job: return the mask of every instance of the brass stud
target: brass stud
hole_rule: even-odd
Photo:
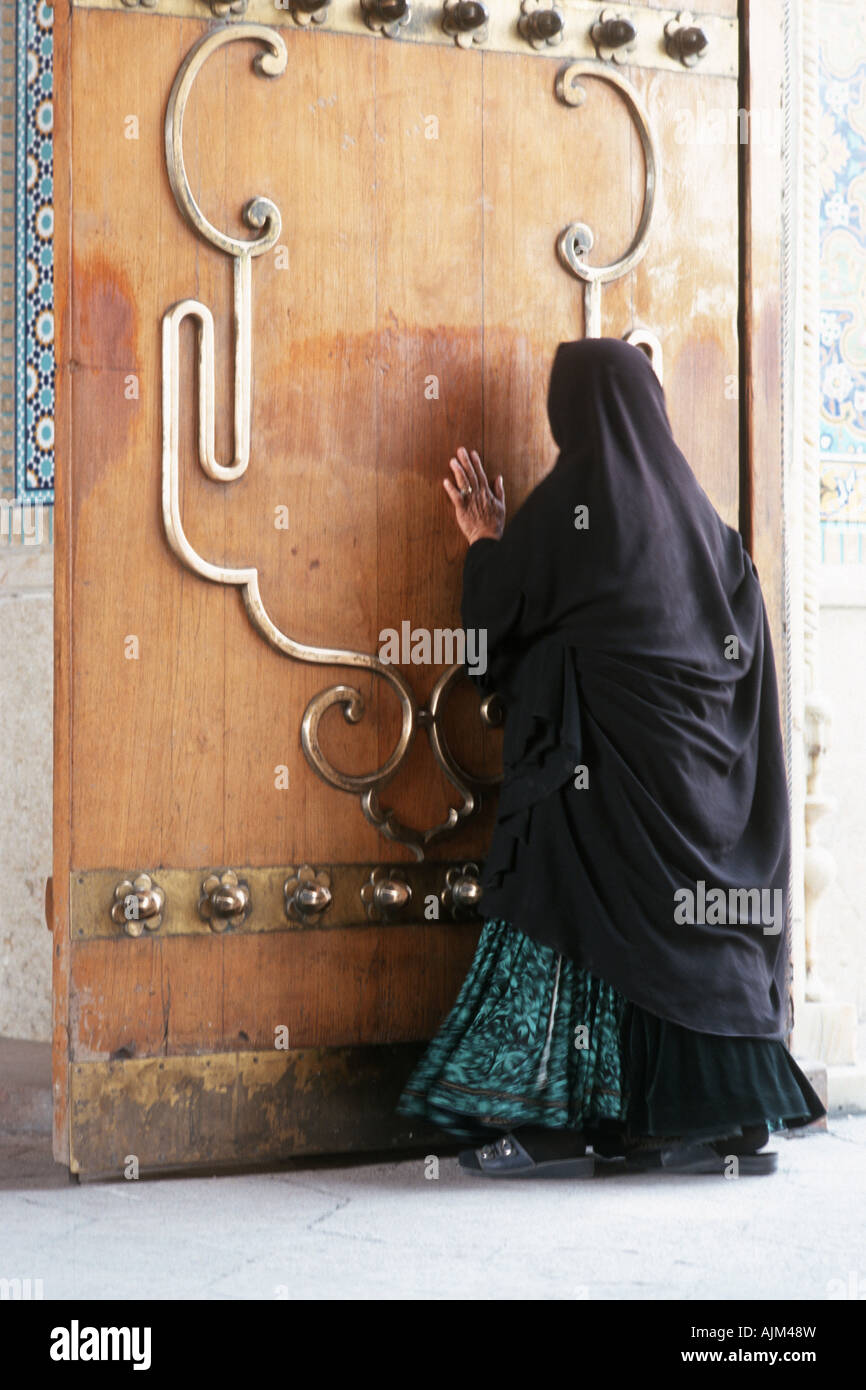
[[[202,883],[198,906],[198,912],[202,919],[208,922],[214,932],[220,933],[232,926],[241,925],[252,909],[251,898],[248,885],[239,881],[237,874],[230,869],[221,874],[211,873]]]
[[[694,16],[685,10],[666,23],[664,31],[664,45],[668,56],[679,60],[684,66],[693,67],[704,57],[708,47],[708,38],[703,29],[694,22]]]
[[[605,8],[589,31],[599,59],[623,63],[627,62],[636,45],[637,33],[635,26],[627,16],[613,9]]]
[[[123,928],[127,935],[134,938],[141,936],[144,929],[152,932],[158,930],[161,924],[165,898],[163,891],[156,885],[148,874],[141,873],[133,879],[126,878],[117,884],[114,891],[114,900],[110,910],[111,919]]]
[[[280,8],[288,8],[295,23],[301,26],[317,25],[325,23],[328,17],[331,0],[283,0]]]
[[[247,8],[247,0],[205,0],[214,17],[218,19],[223,19],[243,15]],[[141,0],[141,3],[155,4],[158,0]],[[124,0],[125,4],[129,0]]]
[[[388,921],[397,917],[410,903],[413,897],[412,888],[405,871],[399,868],[387,869],[378,865],[372,871],[369,878],[362,887],[360,896],[369,920],[376,921]]]
[[[446,872],[445,885],[440,894],[440,901],[444,912],[455,920],[463,920],[477,916],[477,907],[483,894],[480,882],[480,875],[477,863],[467,862],[460,868],[453,867]]]
[[[316,871],[310,864],[304,864],[298,868],[290,867],[284,885],[284,899],[286,914],[289,919],[308,924],[315,921],[327,910],[333,899],[330,874],[326,871]]]
[[[564,32],[564,18],[561,11],[552,0],[521,0],[521,15],[518,21],[518,29],[523,38],[536,50],[561,44]]]
[[[445,0],[442,25],[444,32],[454,37],[456,43],[464,49],[485,43],[489,35],[489,13],[487,5],[470,0]]]
[[[411,5],[408,0],[361,0],[364,18],[366,26],[375,32],[380,32],[390,38],[397,38],[401,28],[411,21]]]

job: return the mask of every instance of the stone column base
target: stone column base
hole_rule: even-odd
[[[866,1063],[861,1062],[853,1065],[835,1065],[827,1067],[828,1107],[830,1111],[843,1111],[847,1113],[866,1113]]]
[[[793,1037],[793,1049],[796,1055],[825,1062],[829,1066],[851,1066],[857,1064],[857,1017],[855,1004],[845,1002],[813,1002],[805,1001],[797,1006]]]

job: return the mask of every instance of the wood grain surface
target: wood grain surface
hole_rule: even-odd
[[[161,318],[175,301],[194,296],[212,308],[217,329],[216,457],[228,463],[233,449],[232,265],[185,224],[168,186],[162,141],[165,104],[178,66],[209,21],[56,6],[58,489],[54,880],[56,1150],[67,1157],[67,1063],[267,1047],[282,1022],[299,1048],[407,1042],[429,1036],[454,998],[472,954],[474,932],[438,924],[301,934],[69,942],[69,871],[346,862],[402,863],[410,852],[383,840],[352,797],[324,785],[304,760],[298,729],[309,699],[335,682],[357,685],[367,713],[351,728],[333,709],[322,724],[330,760],[353,773],[382,764],[399,734],[397,702],[374,676],[286,660],[251,628],[238,592],[189,574],[168,549],[161,517]],[[258,566],[264,603],[277,625],[302,642],[374,652],[384,627],[456,627],[464,549],[441,483],[457,444],[480,448],[515,508],[556,459],[546,420],[547,377],[557,343],[583,334],[583,290],[556,259],[556,237],[570,221],[587,221],[597,236],[591,260],[609,262],[627,249],[639,216],[645,176],[640,144],[619,94],[590,78],[583,107],[569,109],[554,98],[559,58],[489,52],[468,65],[456,49],[282,29],[290,60],[279,80],[255,75],[252,42],[225,46],[199,74],[185,119],[184,152],[192,190],[212,223],[239,236],[243,203],[264,193],[282,210],[280,245],[253,262],[253,452],[246,476],[229,485],[207,479],[196,461],[195,328],[181,328],[181,514],[191,544],[215,563]],[[738,405],[724,387],[738,372],[738,198],[736,145],[711,151],[681,137],[684,111],[737,108],[737,82],[687,73],[624,69],[648,105],[659,140],[662,182],[649,252],[636,271],[602,291],[602,332],[616,337],[642,325],[660,336],[673,432],[720,512],[735,525],[741,504]],[[778,476],[772,465],[773,398],[753,393],[755,551],[779,621]],[[384,802],[415,825],[436,824],[456,799],[422,732]],[[496,770],[500,735],[481,730],[474,690],[456,692],[446,723],[455,753],[473,769]],[[752,285],[768,284],[750,319],[761,373],[772,369],[773,320],[770,202],[763,202]],[[431,853],[433,858],[483,857],[495,806],[490,798],[481,817]],[[422,703],[442,668],[402,668]],[[274,786],[277,767],[288,768],[288,790]],[[289,528],[274,526],[277,507],[288,508]]]

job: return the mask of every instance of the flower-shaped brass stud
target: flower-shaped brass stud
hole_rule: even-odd
[[[284,884],[284,898],[286,915],[292,920],[309,925],[325,912],[332,902],[331,877],[327,871],[317,871],[307,863],[297,868],[290,868],[288,876]]]
[[[440,894],[440,902],[445,913],[455,920],[465,920],[475,916],[482,896],[479,869],[475,862],[465,863],[461,868],[453,867],[447,871],[443,890]]]
[[[564,30],[564,16],[552,0],[521,0],[521,15],[518,21],[518,29],[522,37],[536,50],[549,46],[556,46],[562,42]]]
[[[486,4],[478,3],[473,0],[445,0],[443,19],[443,31],[454,37],[456,43],[463,48],[470,48],[473,44],[482,45],[489,36],[489,12]]]
[[[401,27],[409,23],[411,18],[411,6],[408,0],[361,0],[364,17],[367,27],[376,32],[380,32],[390,38],[397,38]]]
[[[115,886],[114,899],[110,912],[112,920],[123,928],[129,937],[140,937],[144,929],[155,931],[161,926],[165,895],[147,873],[141,873],[133,879],[124,879]]]
[[[637,32],[633,23],[627,16],[613,9],[605,8],[592,26],[590,33],[599,59],[625,64],[636,45]]]
[[[251,910],[251,900],[248,886],[240,881],[235,871],[227,870],[221,874],[211,873],[202,883],[198,907],[199,915],[208,922],[214,932],[221,933],[229,928],[241,925]]]
[[[378,865],[371,873],[370,877],[362,887],[360,896],[369,920],[376,921],[387,921],[398,917],[412,900],[412,888],[404,871],[398,868],[386,869]]]
[[[691,67],[696,65],[705,54],[709,41],[703,29],[694,22],[694,16],[689,12],[683,11],[666,23],[664,33],[665,49],[669,56],[678,59],[684,66]]]
[[[290,13],[295,23],[301,26],[308,26],[312,24],[322,24],[327,20],[331,0],[290,0]]]
[[[247,0],[205,0],[214,17],[220,19],[245,14],[247,7]],[[142,3],[149,3],[151,0],[142,0]]]

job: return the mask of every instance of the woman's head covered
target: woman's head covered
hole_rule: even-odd
[[[644,437],[657,434],[660,428],[667,436],[671,434],[662,387],[647,355],[642,349],[621,339],[609,338],[587,338],[560,344],[555,355],[548,392],[548,413],[552,434],[561,452],[568,453],[598,444],[600,416],[625,440],[636,427]]]
[[[560,343],[553,360],[548,397],[549,425],[561,453],[543,495],[549,498],[549,531],[571,532],[571,545],[565,544],[564,568],[574,573],[580,556],[582,593],[600,585],[618,596],[607,618],[611,628],[607,640],[640,641],[639,634],[662,611],[670,633],[690,624],[709,593],[715,591],[719,612],[744,573],[741,537],[722,520],[674,438],[667,413],[664,392],[647,355],[637,346],[612,337]],[[660,637],[654,648],[657,654],[665,647]],[[571,516],[583,518],[580,532]]]

